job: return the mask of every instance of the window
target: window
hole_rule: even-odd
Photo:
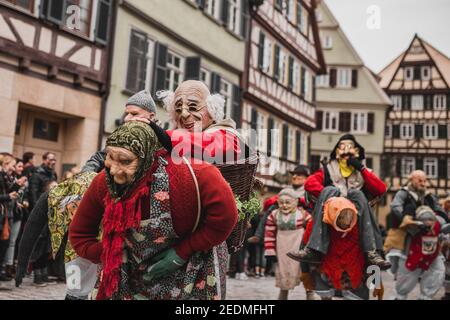
[[[414,72],[414,68],[412,67],[406,67],[404,70],[404,76],[405,80],[413,80]]]
[[[424,127],[424,138],[427,139],[437,139],[438,137],[438,124],[425,124]]]
[[[221,79],[220,89],[220,93],[225,99],[225,111],[224,109],[225,118],[231,118],[232,100],[232,84],[229,82],[223,79]]]
[[[16,6],[31,12],[33,12],[33,10],[34,0],[3,0]]]
[[[421,69],[421,79],[424,80],[430,80],[431,76],[430,67],[428,66],[422,66]]]
[[[315,13],[316,17],[316,21],[318,22],[322,22],[323,21],[323,17],[321,12],[317,9],[316,9]]]
[[[286,78],[287,72],[287,66],[288,56],[281,50],[280,49],[279,62],[278,60],[279,66],[279,83],[284,84],[285,86],[287,78],[287,76]]]
[[[90,26],[92,10],[92,0],[65,0],[63,13],[66,18],[67,19],[70,17],[67,15],[67,11],[68,7],[74,5],[80,7],[80,19],[79,24],[75,24],[74,27],[70,26],[69,20],[66,21],[65,26],[72,30],[77,31],[81,33],[86,36],[90,36]]]
[[[337,86],[343,88],[349,88],[351,87],[351,83],[352,77],[351,79],[352,74],[352,70],[349,68],[338,68],[337,71]]]
[[[428,178],[437,178],[438,172],[438,159],[434,158],[424,158],[424,163],[423,161],[424,169],[424,170]]]
[[[272,155],[276,157],[279,157],[280,155],[280,145],[279,141],[280,137],[280,126],[278,122],[274,120],[274,124],[273,129],[271,133],[271,143]]]
[[[401,173],[403,177],[405,177],[409,176],[410,173],[415,170],[415,158],[411,157],[405,157],[401,159]]]
[[[296,61],[294,61],[293,68],[293,72],[292,87],[294,92],[298,94],[300,94],[300,66],[298,62]]]
[[[47,120],[36,118],[34,119],[33,132],[33,138],[46,140],[51,141],[58,142],[59,128],[59,124],[56,122],[52,122]]]
[[[289,127],[288,136],[288,142],[287,151],[288,153],[287,158],[291,160],[294,160],[295,158],[295,133],[294,129],[290,128]]]
[[[355,133],[367,133],[367,121],[368,119],[367,112],[355,112],[357,113],[352,113],[352,132]]]
[[[148,39],[147,35],[135,30],[131,30],[130,41],[128,68],[125,87],[132,92],[137,92],[150,87],[150,80],[154,49],[154,42]]]
[[[324,49],[332,49],[333,44],[332,37],[329,35],[324,35],[322,39],[323,50]]]
[[[321,75],[316,77],[316,87],[329,87],[329,76],[328,74],[326,75]]]
[[[338,112],[332,111],[325,111],[323,117],[323,131],[326,132],[338,132],[339,114]]]
[[[418,111],[423,110],[424,104],[424,99],[423,95],[412,95],[411,106],[411,110],[415,110]]]
[[[238,34],[240,33],[240,0],[228,0],[229,4],[229,13],[228,28],[235,33]]]
[[[446,95],[434,95],[433,101],[433,105],[435,110],[445,110],[446,108]]]
[[[165,87],[169,90],[174,91],[183,80],[184,58],[174,53],[169,51],[167,55],[167,63],[166,80]]]
[[[266,126],[265,121],[265,117],[263,114],[259,113],[257,115],[257,125],[256,123],[257,129],[256,127],[257,133],[257,149],[264,152],[266,150],[264,150],[267,144],[266,143],[265,138],[267,135],[265,130],[264,130]]]
[[[271,73],[272,57],[272,44],[270,40],[266,37],[265,36],[264,43],[264,47],[263,60],[262,71],[267,73],[269,74]]]
[[[393,95],[392,94],[391,99],[393,106],[393,110],[397,111],[401,110],[402,106],[402,96],[400,95]]]
[[[311,88],[310,83],[312,79],[310,73],[305,68],[304,75],[304,80],[303,82],[304,86],[303,90],[304,96],[306,100],[310,101],[312,97],[311,96]]]
[[[211,72],[203,68],[201,68],[200,73],[200,79],[203,83],[208,84],[212,83],[211,82]]]
[[[410,139],[414,138],[414,125],[412,124],[401,124],[400,127],[400,138],[403,139]]]
[[[219,0],[205,0],[205,12],[217,19],[219,19],[220,11],[220,5]]]
[[[392,124],[387,124],[385,127],[385,138],[392,138]]]

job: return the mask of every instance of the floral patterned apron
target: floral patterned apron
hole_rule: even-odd
[[[145,285],[142,278],[150,264],[150,260],[157,255],[173,246],[180,239],[174,229],[170,210],[169,193],[169,177],[166,171],[167,161],[160,157],[158,161],[159,165],[153,176],[150,197],[150,216],[148,220],[141,221],[140,228],[129,230],[124,243],[123,262],[121,268],[121,278],[118,291],[113,295],[111,299],[140,300],[170,300],[219,300],[225,298],[226,269],[228,256],[227,247],[225,242],[206,252],[195,252],[184,266],[163,278],[153,280]],[[174,192],[184,192],[179,189]]]

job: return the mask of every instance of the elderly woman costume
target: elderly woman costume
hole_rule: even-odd
[[[225,295],[225,276],[227,257],[226,240],[237,221],[237,210],[232,191],[217,169],[208,163],[189,164],[188,160],[176,165],[167,151],[162,150],[154,129],[140,122],[128,122],[114,131],[107,140],[105,169],[97,175],[84,195],[76,215],[69,228],[69,239],[77,254],[95,263],[101,263],[101,271],[99,275],[97,299],[223,299]],[[96,240],[101,228],[103,233],[101,241]]]

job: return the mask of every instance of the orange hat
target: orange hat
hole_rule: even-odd
[[[356,224],[357,220],[357,210],[355,206],[351,201],[344,197],[332,197],[327,200],[324,205],[324,209],[323,222],[324,222],[334,227],[334,229],[340,232],[347,232],[351,231]],[[351,224],[349,228],[345,230],[342,229],[337,226],[337,219],[344,209],[348,209],[352,211],[353,217]]]

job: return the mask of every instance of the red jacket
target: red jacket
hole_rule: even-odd
[[[366,168],[361,171],[362,176],[364,180],[364,189],[371,194],[374,198],[380,196],[384,195],[387,189],[385,185],[382,180],[378,178],[375,174]],[[308,177],[305,183],[305,191],[312,196],[317,199],[324,188],[324,172],[322,167],[312,175]]]
[[[186,181],[190,178],[186,170],[180,170],[180,166],[174,164],[170,158],[166,156],[166,160],[170,163],[166,168],[169,175],[170,190],[175,190],[170,193],[170,203],[172,219],[175,231],[181,238],[174,247],[177,253],[181,258],[186,260],[195,252],[208,250],[226,240],[237,222],[237,209],[232,190],[222,176],[219,170],[213,166],[205,163],[201,164],[192,164],[193,169],[199,185],[202,208],[202,223],[193,234],[192,230],[197,216],[197,196],[186,189]],[[105,171],[101,171],[94,179],[84,195],[69,229],[69,239],[74,249],[78,255],[95,263],[100,263],[102,244],[97,239],[105,207],[103,199],[108,190],[106,183]],[[150,208],[150,198],[142,202],[142,220],[148,219]],[[147,174],[152,174],[153,168]]]

